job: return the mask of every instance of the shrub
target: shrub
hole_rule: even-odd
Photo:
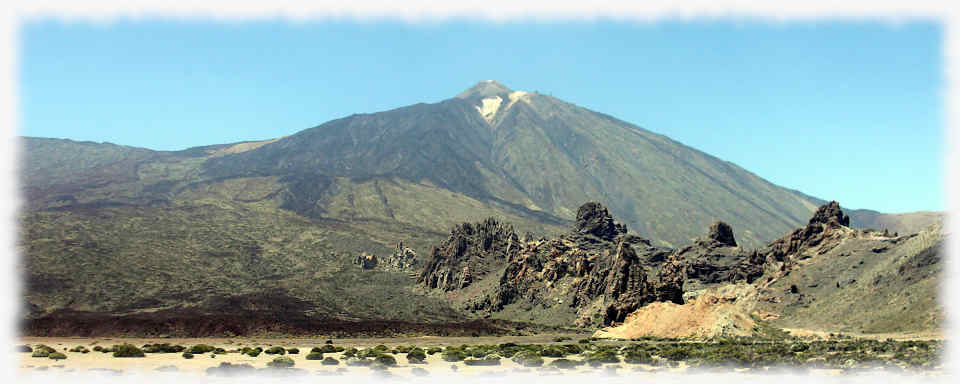
[[[442,352],[441,356],[444,361],[451,362],[455,362],[464,360],[466,358],[466,354],[462,350],[452,347],[448,347]]]
[[[276,354],[282,355],[286,353],[285,349],[281,347],[277,346],[275,346],[267,349],[263,351],[264,353],[273,355]]]
[[[544,361],[542,357],[535,352],[531,351],[520,351],[513,356],[512,360],[518,364],[525,367],[539,367],[543,365]]]
[[[581,362],[570,360],[564,358],[560,358],[551,362],[548,366],[553,367],[560,369],[573,369],[582,364]]]
[[[55,360],[62,360],[67,358],[68,357],[64,354],[59,352],[53,352],[48,355],[48,358]]]
[[[478,359],[474,358],[469,358],[463,361],[465,365],[480,366],[497,366],[501,364],[501,357],[496,354],[490,354]]]
[[[209,352],[213,352],[216,348],[212,346],[204,344],[198,344],[189,348],[187,351],[195,355],[200,354],[204,354]]]
[[[245,354],[246,354],[251,357],[257,357],[263,351],[262,348],[258,347],[257,348],[253,348],[251,349],[245,348],[246,350]]]
[[[183,352],[182,357],[185,359],[191,359],[195,356],[192,353],[188,352]]]
[[[373,360],[364,358],[350,357],[344,360],[347,366],[370,366],[373,362]]]
[[[115,347],[115,351],[113,353],[113,357],[145,357],[144,352],[135,346],[130,344],[123,344]]]
[[[423,349],[418,348],[414,348],[407,352],[406,357],[409,363],[418,364],[423,363],[426,358],[426,354]]]
[[[295,366],[295,362],[292,358],[285,356],[279,356],[274,359],[270,362],[266,363],[268,367],[277,368],[287,368]]]
[[[649,352],[641,349],[634,348],[626,351],[624,355],[624,362],[632,364],[648,364],[652,362],[652,357]]]
[[[562,337],[557,337],[553,338],[553,341],[556,342],[560,342],[572,340],[572,338],[564,336],[560,336]]]
[[[171,345],[168,343],[164,343],[162,344],[149,344],[145,345],[142,349],[145,353],[178,353],[182,352],[187,349],[181,345]]]
[[[319,352],[310,352],[310,353],[306,355],[305,359],[308,360],[323,360],[323,354]]]
[[[392,367],[397,365],[396,359],[393,356],[389,355],[383,354],[378,356],[374,359],[374,363],[377,363],[382,364],[389,367]]]
[[[297,348],[289,348],[285,351],[289,354],[299,354],[299,349]]]
[[[605,363],[619,363],[620,361],[618,357],[616,352],[608,349],[604,350],[600,350],[589,354],[585,357],[584,361],[592,366],[597,366],[601,365]]]
[[[20,345],[15,348],[16,353],[17,352],[25,353],[29,353],[33,352],[33,350],[30,346],[26,345]]]
[[[93,351],[101,352],[105,349],[101,346],[98,345],[93,347]]]
[[[438,347],[430,347],[426,350],[427,354],[432,355],[442,351],[442,348]]]
[[[78,345],[68,351],[70,352],[89,353],[90,351],[85,347],[81,345]]]
[[[563,350],[565,350],[566,354],[579,354],[583,352],[584,350],[580,345],[576,344],[566,344],[562,346]]]
[[[336,359],[332,357],[325,357],[321,363],[323,365],[339,365],[339,361]]]
[[[212,351],[214,355],[215,354],[225,354],[228,352],[223,348],[218,348],[220,347],[216,348]]]
[[[346,358],[347,357],[354,357],[358,354],[358,349],[354,347],[350,347],[344,351],[342,356]]]
[[[44,358],[49,356],[49,354],[57,352],[54,348],[41,344],[36,346],[33,350],[32,357],[44,357]]]
[[[555,346],[549,346],[544,348],[540,352],[540,356],[545,357],[564,357],[566,354],[566,350],[563,348]]]
[[[329,340],[324,341],[326,342],[324,343],[328,345],[333,344],[333,341],[328,339]]]

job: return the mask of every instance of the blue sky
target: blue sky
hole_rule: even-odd
[[[495,23],[460,21],[420,23],[339,21],[299,23],[273,21],[230,23],[145,20],[101,24],[34,20],[20,29],[20,135],[97,141],[159,149],[181,149],[193,146],[270,138],[290,134],[349,114],[381,111],[419,102],[435,102],[452,97],[480,80],[495,79],[516,90],[538,91],[625,120],[736,164],[776,184],[821,198],[838,200],[844,207],[896,212],[944,209],[944,83],[942,46],[943,25],[931,22],[890,23],[853,21],[771,23],[745,20],[640,23],[628,22],[521,22]]]

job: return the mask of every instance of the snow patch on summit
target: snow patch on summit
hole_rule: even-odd
[[[494,117],[499,109],[503,99],[498,96],[482,99],[482,106],[474,106],[477,110],[483,117],[488,123],[492,123]]]

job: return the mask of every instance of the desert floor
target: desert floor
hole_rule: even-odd
[[[141,358],[115,358],[112,354],[93,351],[88,353],[68,352],[71,348],[80,345],[90,349],[97,345],[108,347],[115,344],[129,343],[138,346],[155,343],[167,343],[189,347],[198,344],[206,344],[231,350],[246,346],[267,348],[273,346],[300,349],[300,354],[286,354],[295,360],[294,369],[283,372],[287,374],[320,376],[329,375],[384,375],[368,367],[348,366],[343,363],[341,353],[324,353],[324,357],[331,356],[341,361],[337,366],[322,365],[320,360],[307,360],[306,356],[313,347],[322,346],[327,339],[322,338],[120,338],[67,338],[25,337],[19,339],[17,345],[26,344],[32,346],[44,344],[63,352],[68,359],[33,358],[30,353],[17,353],[18,374],[25,377],[73,373],[103,375],[164,375],[171,371],[183,374],[205,375],[207,369],[225,362],[233,364],[247,364],[261,370],[277,356],[261,353],[257,358],[238,353],[196,355],[193,359],[184,359],[180,353],[150,353]],[[666,375],[692,373],[682,361],[676,366],[661,366],[621,363],[592,367],[585,364],[572,369],[545,368],[554,358],[544,357],[544,368],[526,368],[514,363],[510,358],[502,358],[500,366],[469,366],[461,362],[445,362],[439,353],[428,355],[425,364],[410,364],[402,353],[394,355],[398,365],[389,369],[389,375],[396,377],[415,377],[415,368],[423,368],[430,376],[449,375],[480,377],[502,375],[585,375],[659,377]],[[391,347],[403,345],[423,347],[511,343],[524,344],[551,344],[557,335],[489,337],[433,337],[335,339],[333,345],[363,349],[381,344]],[[827,376],[840,375],[840,370],[821,370],[809,369],[803,375]],[[757,370],[729,368],[718,373],[771,373]],[[575,343],[586,335],[568,334],[571,339],[556,344]],[[628,344],[628,341],[596,341],[600,344]]]

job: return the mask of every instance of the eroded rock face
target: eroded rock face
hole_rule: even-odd
[[[710,226],[707,238],[724,246],[736,247],[737,246],[731,226],[723,221],[718,221]]]
[[[810,220],[808,226],[817,223],[833,226],[842,226],[849,227],[849,216],[845,215],[840,208],[839,203],[835,201],[832,201],[818,208],[814,215]]]
[[[622,224],[614,222],[613,218],[605,207],[599,203],[595,202],[588,202],[579,208],[577,214],[574,231],[581,234],[587,234],[595,236],[601,239],[612,240],[621,235],[627,232],[626,226]]]
[[[512,226],[500,223],[496,219],[491,218],[477,224],[465,223],[455,227],[446,241],[432,248],[430,256],[424,268],[418,276],[417,281],[428,288],[435,288],[447,291],[466,288],[474,281],[475,277],[485,276],[491,269],[503,264],[511,254],[515,253],[520,245],[519,238]]]
[[[686,287],[690,290],[698,290],[717,285],[744,281],[751,283],[762,274],[763,258],[755,256],[755,252],[748,252],[738,247],[731,226],[719,220],[710,226],[706,235],[696,240],[693,244],[679,249],[671,256],[671,260],[682,268]]]
[[[650,278],[649,260],[665,261],[671,252],[651,246],[649,241],[634,235],[627,235],[625,226],[615,223],[605,207],[597,203],[587,203],[579,209],[578,220],[572,231],[553,239],[532,239],[520,242],[514,234],[468,236],[463,226],[457,227],[446,242],[436,248],[419,281],[427,287],[449,290],[461,289],[479,280],[479,260],[484,260],[488,271],[503,268],[495,285],[464,302],[467,310],[491,313],[499,312],[512,304],[541,307],[570,314],[579,326],[602,325],[623,321],[627,314],[648,303],[659,300],[682,302],[683,278],[679,277],[683,272],[677,263],[662,269],[654,282]]]

